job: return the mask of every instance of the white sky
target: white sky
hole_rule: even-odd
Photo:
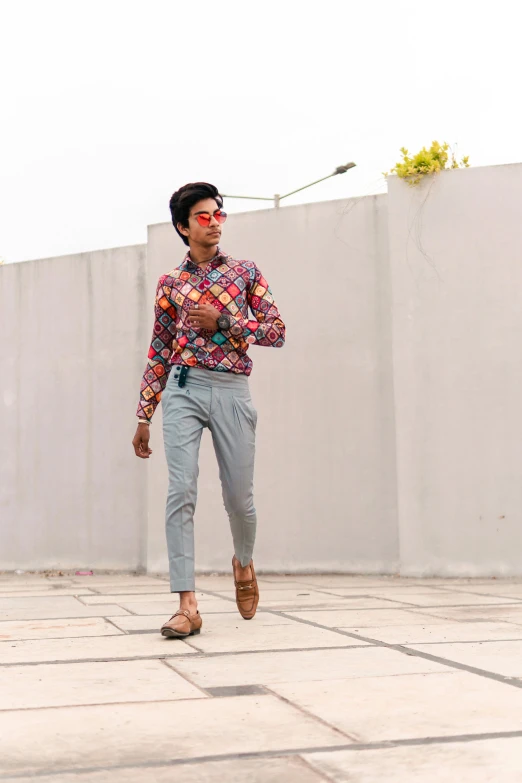
[[[472,166],[522,161],[521,40],[522,4],[516,0],[437,0],[315,0],[88,0],[0,0],[0,254],[7,262],[145,242],[147,224],[169,221],[168,201],[172,192],[186,182],[202,179],[215,183],[224,194],[265,195],[287,192],[330,173],[338,165],[354,160],[357,168],[286,200],[287,204],[353,196],[386,190],[381,172],[393,166],[403,145],[412,152],[436,139],[458,145],[459,154],[470,154]],[[228,212],[268,206],[262,202],[226,201]]]

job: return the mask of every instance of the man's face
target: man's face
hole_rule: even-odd
[[[222,227],[214,215],[219,209],[217,202],[211,198],[198,201],[191,209],[188,222],[188,228],[178,224],[178,228],[182,234],[188,238],[190,245],[198,245],[201,247],[212,247],[219,243]],[[210,221],[208,225],[200,225],[197,218],[202,215],[207,217],[210,216]]]

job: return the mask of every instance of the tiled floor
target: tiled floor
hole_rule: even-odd
[[[237,612],[230,577],[203,577],[198,580],[200,607],[204,622],[202,633],[185,641],[162,639],[157,628],[176,608],[165,578],[127,575],[53,576],[0,574],[0,780],[49,783],[165,783],[179,773],[185,783],[294,783],[345,782],[522,783],[522,580],[429,580],[338,576],[262,576],[260,609],[254,621],[244,622]]]

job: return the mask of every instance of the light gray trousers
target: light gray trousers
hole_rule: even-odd
[[[224,503],[229,517],[235,554],[243,566],[247,565],[252,557],[256,531],[256,513],[253,500],[253,481],[257,414],[251,401],[248,379],[245,375],[213,371],[201,368],[190,368],[184,388],[178,386],[180,367],[174,366],[171,370],[162,398],[164,443],[169,475],[169,482],[166,509],[166,528],[171,592],[191,591],[195,590],[194,561],[194,514],[197,500],[198,458],[202,433],[205,426],[210,430],[218,463]]]

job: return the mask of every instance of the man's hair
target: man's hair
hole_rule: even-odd
[[[219,208],[223,207],[223,199],[218,190],[214,185],[203,182],[186,184],[174,193],[171,198],[169,204],[174,227],[184,243],[189,246],[188,238],[181,234],[176,224],[180,223],[183,227],[188,228],[189,215],[192,208],[199,201],[210,198],[216,201]]]

